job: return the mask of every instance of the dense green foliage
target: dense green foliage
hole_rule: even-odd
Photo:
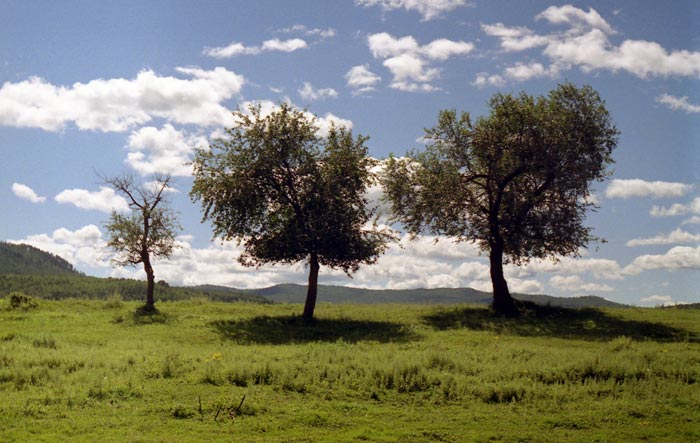
[[[238,124],[227,130],[227,137],[213,142],[211,148],[198,150],[194,162],[194,182],[191,194],[193,200],[201,202],[205,220],[211,220],[215,235],[227,240],[236,239],[244,246],[238,261],[250,267],[270,263],[287,263],[308,262],[310,270],[307,300],[303,316],[309,322],[312,318],[316,300],[319,265],[342,270],[349,274],[356,271],[360,265],[373,263],[384,250],[389,236],[381,230],[369,228],[374,213],[368,206],[365,192],[372,179],[370,169],[373,163],[362,136],[354,138],[350,130],[332,127],[327,136],[321,138],[316,120],[286,104],[281,104],[279,109],[266,116],[262,115],[260,107],[250,106],[249,113],[233,112]]]
[[[442,308],[409,305],[375,306],[320,305],[314,325],[303,323],[297,316],[300,305],[212,304],[201,299],[160,304],[161,316],[134,317],[135,302],[65,300],[58,302],[39,300],[39,308],[24,312],[0,309],[0,438],[4,441],[275,442],[627,442],[636,441],[685,443],[700,441],[700,310],[644,309],[566,311],[548,308],[527,310],[517,321],[492,316],[487,309],[470,307]]]
[[[522,263],[534,258],[576,255],[591,239],[591,228],[584,226],[585,213],[594,206],[590,198],[590,183],[602,180],[610,174],[607,168],[613,161],[611,154],[616,145],[618,133],[600,96],[589,86],[578,88],[571,84],[563,84],[545,96],[533,97],[523,93],[518,96],[497,94],[489,101],[490,114],[473,122],[467,112],[458,117],[456,111],[442,111],[434,128],[426,130],[426,138],[430,143],[425,152],[411,153],[405,159],[389,159],[384,184],[395,220],[400,221],[410,233],[429,232],[475,242],[489,253],[495,308],[505,313],[514,313],[514,306],[503,272],[503,262]]]
[[[0,274],[23,274],[46,275],[76,275],[78,273],[70,263],[60,257],[41,250],[32,246],[24,244],[16,244],[0,242]]]

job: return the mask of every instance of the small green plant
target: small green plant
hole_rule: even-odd
[[[117,309],[121,308],[123,304],[123,300],[122,296],[119,292],[115,292],[108,296],[108,297],[105,302],[105,308],[110,309]]]
[[[8,342],[13,340],[16,338],[16,334],[12,333],[7,333],[9,334],[3,335],[4,336],[0,337],[0,341]]]
[[[195,413],[180,405],[179,405],[174,408],[173,407],[172,414],[173,418],[180,419],[187,419],[193,417]]]
[[[9,297],[10,309],[15,310],[23,310],[25,311],[39,307],[37,303],[31,296],[27,295],[22,292],[10,292]]]
[[[36,348],[40,348],[57,349],[57,345],[55,339],[52,337],[41,337],[43,338],[34,339],[33,342],[33,346]]]

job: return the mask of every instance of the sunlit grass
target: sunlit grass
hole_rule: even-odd
[[[157,304],[160,314],[149,317],[135,315],[135,302],[71,300],[53,302],[40,300],[32,310],[10,309],[7,301],[0,302],[0,441],[189,441],[296,442],[567,441],[655,441],[694,442],[700,439],[700,311],[636,309],[594,311],[536,310],[519,320],[496,318],[481,307],[440,308],[410,305],[357,306],[320,304],[315,324],[306,325],[297,320],[302,306],[214,303],[198,300]]]

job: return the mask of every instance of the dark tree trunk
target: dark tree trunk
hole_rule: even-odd
[[[155,311],[154,300],[154,293],[155,281],[153,268],[150,262],[150,255],[148,249],[148,243],[150,231],[150,213],[143,208],[142,207],[143,215],[143,235],[140,254],[144,267],[147,278],[147,284],[146,303],[145,305],[146,311]]]
[[[144,260],[144,268],[146,273],[147,279],[147,284],[146,303],[145,305],[148,310],[154,310],[154,291],[155,283],[154,272],[149,260]]]
[[[508,316],[516,316],[518,312],[514,301],[510,294],[507,283],[504,276],[503,267],[503,245],[499,243],[491,244],[490,256],[490,271],[493,289],[493,300],[492,307],[496,313]]]
[[[303,320],[308,323],[313,321],[313,316],[317,298],[319,265],[317,253],[311,253],[310,258],[310,269],[307,293],[303,314]]]

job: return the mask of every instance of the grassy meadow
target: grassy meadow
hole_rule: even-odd
[[[315,325],[303,325],[297,318],[302,306],[212,302],[206,299],[158,303],[161,314],[152,317],[134,316],[138,303],[112,300],[37,300],[38,307],[10,307],[9,300],[0,301],[0,442],[214,442],[700,442],[700,310],[652,309],[567,310],[558,308],[533,308],[520,320],[494,318],[485,307],[442,307],[411,305],[319,305]]]

